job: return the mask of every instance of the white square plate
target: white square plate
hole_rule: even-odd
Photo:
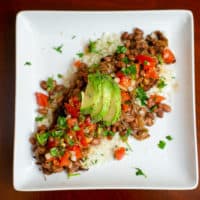
[[[197,143],[196,138],[195,102],[194,85],[194,42],[193,17],[191,11],[181,10],[164,10],[162,11],[111,11],[107,12],[51,11],[27,11],[21,12],[17,15],[16,30],[16,95],[15,128],[14,167],[14,186],[16,190],[24,191],[45,190],[88,189],[192,189],[197,187],[198,181]],[[45,181],[41,172],[39,171],[31,154],[31,146],[29,142],[29,138],[34,129],[34,119],[36,115],[36,107],[34,95],[35,91],[39,90],[39,81],[53,75],[60,73],[65,73],[70,66],[75,54],[83,49],[83,45],[91,38],[98,38],[103,32],[118,33],[125,31],[130,31],[135,27],[140,27],[145,33],[149,33],[155,30],[162,30],[168,38],[170,47],[175,53],[177,60],[176,64],[172,66],[175,70],[177,75],[176,77],[179,85],[178,90],[173,95],[173,100],[171,104],[174,110],[171,113],[166,115],[164,119],[158,120],[151,130],[151,135],[150,139],[140,142],[135,140],[131,142],[133,146],[133,152],[120,162],[112,161],[101,166],[94,167],[80,176],[67,179],[67,175],[64,172],[48,176]],[[173,141],[169,142],[164,150],[160,150],[157,146],[158,141],[162,139],[169,134],[173,136]],[[147,178],[136,176],[134,167],[138,167],[144,170],[147,175]],[[51,48],[60,44],[64,45],[62,54],[58,53]],[[33,65],[27,66],[23,65],[26,61],[30,61]]]

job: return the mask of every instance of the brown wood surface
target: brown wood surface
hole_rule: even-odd
[[[93,199],[97,200],[116,199],[132,200],[137,199],[141,200],[144,199],[160,199],[164,200],[168,199],[187,200],[195,200],[200,199],[200,185],[197,189],[190,191],[158,191],[136,190],[120,190],[82,191],[31,192],[27,193],[14,191],[12,183],[13,148],[14,126],[14,114],[15,92],[15,17],[17,12],[21,10],[138,10],[161,9],[191,9],[194,15],[195,29],[195,57],[196,79],[196,92],[197,114],[198,149],[200,150],[200,107],[198,104],[200,101],[200,39],[200,0],[134,0],[115,0],[111,1],[107,0],[28,0],[0,0],[0,198],[4,200],[5,199],[25,200],[26,199],[61,199],[71,199],[75,200],[80,199]]]

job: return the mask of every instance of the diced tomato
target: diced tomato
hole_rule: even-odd
[[[36,100],[38,105],[40,106],[47,107],[48,105],[48,96],[42,93],[37,92],[35,93],[36,97]]]
[[[82,157],[82,153],[80,147],[78,145],[75,145],[69,149],[73,151],[74,151],[77,159],[83,158]]]
[[[82,61],[78,60],[74,62],[74,66],[78,68],[80,68],[82,63],[80,62]]]
[[[156,64],[156,60],[153,58],[149,56],[143,55],[139,55],[134,58],[137,60],[142,64],[144,64],[145,61],[150,63],[151,65],[154,64],[155,65]]]
[[[129,88],[127,87],[131,86],[131,79],[129,77],[125,76],[124,76],[120,78],[120,80],[119,84],[126,88]]]
[[[48,140],[47,147],[49,149],[50,149],[56,146],[56,142],[57,143],[55,139],[51,139],[53,140]]]
[[[165,97],[158,95],[151,95],[150,98],[152,98],[156,104],[158,104],[162,101],[165,100]]]
[[[121,78],[125,76],[124,73],[123,73],[119,71],[119,72],[116,73],[116,76],[121,79]]]
[[[79,115],[79,110],[75,107],[70,104],[66,103],[64,105],[68,113],[71,114],[72,117],[77,118]]]
[[[92,124],[89,126],[88,127],[89,132],[94,132],[96,128],[96,124]]]
[[[76,136],[77,136],[79,140],[83,137],[85,137],[84,134],[83,130],[78,130],[80,131],[76,131]]]
[[[54,158],[53,161],[53,165],[56,166],[60,166],[60,163],[58,159]]]
[[[114,155],[115,159],[120,160],[124,157],[126,151],[124,147],[120,147],[118,148],[114,151]]]
[[[79,107],[80,106],[80,102],[78,97],[76,96],[72,97],[71,97],[69,101],[71,104],[72,105],[76,107]]]
[[[145,76],[147,78],[157,79],[159,77],[157,73],[154,69],[150,69],[152,70],[146,71]]]
[[[77,123],[77,119],[75,118],[71,118],[67,119],[67,124],[69,128],[73,128]]]
[[[126,104],[122,104],[122,109],[125,113],[126,112],[130,111],[131,108],[130,105]]]
[[[126,92],[122,91],[121,94],[122,101],[123,103],[130,100],[131,98],[128,92]]]
[[[165,48],[163,52],[162,58],[163,56],[163,61],[168,64],[174,63],[176,61],[175,57],[173,53],[169,48]]]
[[[88,145],[87,141],[85,137],[82,137],[80,141],[80,143],[83,145],[81,146],[87,147]]]
[[[88,126],[92,125],[91,124],[91,119],[88,115],[88,117],[86,117],[85,121],[85,125]]]
[[[67,150],[64,155],[61,157],[60,162],[60,166],[62,167],[66,166],[64,167],[69,166],[70,162],[69,158],[70,156],[70,154]]]

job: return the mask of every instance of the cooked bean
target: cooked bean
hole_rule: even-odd
[[[112,59],[112,57],[111,56],[107,56],[103,58],[106,62],[110,62]]]
[[[129,40],[128,39],[125,43],[125,47],[128,48],[131,46],[131,41]]]
[[[127,39],[129,35],[128,32],[124,32],[121,36],[122,41],[123,40],[126,40]]]
[[[36,111],[39,113],[43,115],[47,115],[48,113],[48,109],[46,108],[40,108]]]
[[[45,132],[47,129],[48,128],[44,125],[40,125],[42,126],[37,127],[37,131],[40,133]]]
[[[157,117],[158,117],[162,118],[164,114],[162,109],[158,109],[156,113]]]
[[[126,66],[126,64],[124,63],[125,62],[119,61],[116,63],[116,67],[121,68],[127,67]]]
[[[62,85],[56,85],[55,90],[57,92],[59,92],[65,89],[66,88]]]
[[[163,111],[166,112],[171,112],[171,107],[169,105],[165,104],[161,104],[162,106]]]
[[[135,59],[135,56],[131,55],[128,55],[128,59],[132,61],[136,60]]]
[[[125,58],[125,54],[121,54],[123,53],[119,54],[118,55],[118,59],[121,60],[124,58]]]
[[[94,138],[91,143],[93,145],[99,145],[101,141],[99,140],[101,139]]]
[[[145,129],[141,130],[138,130],[134,135],[133,133],[133,137],[137,139],[138,140],[143,140],[149,137],[150,137],[150,136],[147,130]]]
[[[47,85],[46,81],[41,81],[40,83],[40,87],[45,90],[47,90]]]

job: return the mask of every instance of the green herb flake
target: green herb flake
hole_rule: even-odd
[[[47,91],[51,91],[54,87],[54,81],[52,77],[50,77],[48,78],[46,84],[47,82]]]
[[[54,131],[50,134],[54,137],[59,137],[63,136],[64,133],[63,130],[57,130],[55,131]]]
[[[148,98],[145,91],[140,87],[139,86],[136,90],[136,99],[137,97],[140,101],[142,105],[146,105],[146,101]]]
[[[37,122],[41,121],[46,117],[42,116],[37,116],[39,117],[35,117],[35,121]]]
[[[74,34],[71,39],[72,39],[72,40],[76,38],[76,36]]]
[[[144,65],[148,65],[149,63],[149,62],[145,60],[144,63]]]
[[[96,42],[94,41],[89,41],[88,50],[90,53],[99,53],[96,49]]]
[[[65,134],[64,138],[66,139],[68,144],[71,146],[73,146],[75,142],[68,136],[70,135]]]
[[[37,134],[36,133],[36,138],[38,143],[43,146],[44,145],[45,145],[48,139],[49,135],[49,133],[45,132],[47,133]]]
[[[135,176],[145,176],[143,177],[147,178],[146,174],[139,168],[135,168],[136,170],[135,174],[137,175]]]
[[[57,120],[57,123],[58,127],[62,129],[62,128],[66,128],[67,126],[66,121],[66,117],[59,116]]]
[[[85,55],[81,52],[76,54],[79,58],[81,58]]]
[[[158,54],[157,57],[159,64],[163,65],[161,64],[163,64],[163,60],[161,54]]]
[[[168,135],[167,134],[166,139],[170,141],[173,140],[172,136]]]
[[[167,86],[167,85],[163,79],[159,79],[157,85],[158,88],[161,89],[162,89]]]
[[[152,106],[149,110],[150,112],[154,112],[156,110],[154,109],[158,109],[156,108],[159,106],[156,105]]]
[[[158,144],[158,146],[160,149],[164,149],[166,145],[166,142],[162,140],[160,140]]]
[[[120,54],[121,53],[125,53],[127,50],[128,49],[124,46],[117,46],[116,53]]]
[[[68,173],[68,179],[72,177],[79,176],[82,174],[78,173]]]
[[[63,44],[59,45],[61,46],[53,47],[53,49],[59,53],[62,53]]]
[[[121,136],[120,137],[122,141],[127,142],[129,135],[131,135],[132,131],[130,128],[126,131],[125,135]]]
[[[74,131],[79,131],[80,129],[80,128],[76,123],[75,126],[73,128]]]
[[[126,64],[127,64],[131,61],[127,58],[129,57],[125,57],[121,60]]]
[[[122,69],[123,73],[126,75],[134,75],[134,78],[137,72],[136,67],[135,65],[130,65],[130,66]]]
[[[57,157],[59,154],[59,152],[57,148],[55,147],[54,147],[50,149],[50,153],[53,157]]]
[[[103,136],[114,136],[116,134],[112,131],[107,130],[103,132]]]
[[[63,79],[63,75],[61,74],[57,74],[57,77],[61,79],[62,77]]]
[[[23,64],[27,66],[29,66],[33,64],[29,61],[27,61]]]

